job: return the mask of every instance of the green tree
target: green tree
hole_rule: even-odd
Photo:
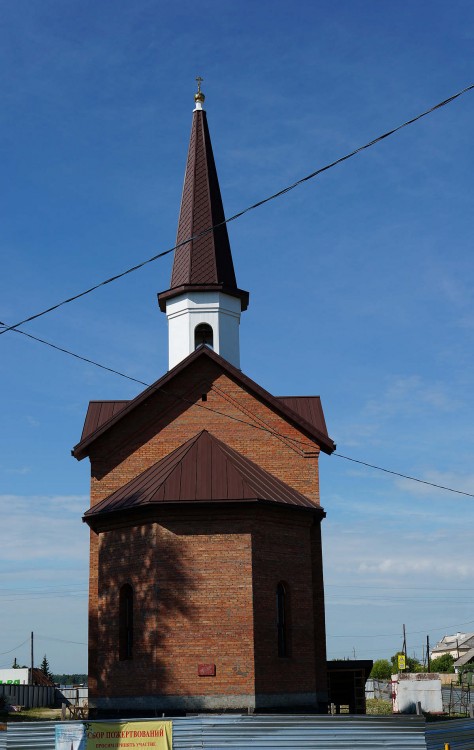
[[[392,668],[391,663],[386,659],[379,659],[374,662],[372,669],[369,676],[374,679],[381,680],[391,680]]]
[[[64,685],[83,684],[87,684],[88,675],[84,673],[75,673],[71,674],[64,673],[60,674],[53,674],[54,682]]]
[[[402,671],[411,673],[416,672],[423,672],[424,668],[417,659],[407,656],[406,663],[406,669]],[[398,652],[391,657],[392,668],[392,674],[398,673],[398,656],[403,654],[403,652]]]
[[[449,654],[444,654],[430,661],[430,672],[447,673],[454,673],[454,658]]]
[[[40,670],[48,679],[53,680],[53,676],[50,670],[49,663],[46,654],[45,654],[42,661],[40,666]]]

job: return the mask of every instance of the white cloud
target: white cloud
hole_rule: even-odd
[[[0,495],[0,514],[2,521],[0,532],[0,560],[5,571],[12,564],[28,562],[42,565],[49,560],[52,565],[63,558],[69,564],[81,562],[87,559],[87,533],[81,521],[81,514],[88,506],[88,498],[76,495],[66,496],[34,496]]]
[[[457,410],[461,405],[460,399],[452,396],[452,389],[448,389],[442,382],[430,382],[416,374],[405,376],[393,376],[389,381],[384,393],[366,403],[365,410],[367,414],[385,418],[395,416],[417,413],[424,411],[428,406],[444,412]]]
[[[463,578],[465,579],[470,577],[472,571],[472,567],[469,560],[465,560],[461,561],[440,559],[439,555],[428,557],[422,557],[414,556],[410,558],[404,554],[397,557],[389,557],[373,560],[365,560],[357,564],[357,572],[364,574],[376,574],[391,575],[399,577],[413,574],[417,575],[429,573],[432,577],[439,576],[445,579],[450,579],[453,575],[458,579]]]

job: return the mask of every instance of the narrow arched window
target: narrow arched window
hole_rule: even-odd
[[[121,587],[119,597],[119,660],[127,660],[133,658],[133,589],[130,584],[126,584]]]
[[[289,605],[287,588],[284,583],[280,582],[277,586],[276,593],[277,623],[278,655],[280,657],[285,657],[289,656]]]
[[[199,347],[200,345],[205,344],[211,348],[213,348],[213,329],[208,323],[202,323],[197,325],[195,329],[195,349]]]

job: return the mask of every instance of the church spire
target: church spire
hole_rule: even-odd
[[[202,78],[197,76],[198,90],[194,96],[195,103],[178,227],[177,240],[170,289],[158,295],[160,309],[167,314],[169,325],[170,368],[193,351],[199,343],[206,343],[235,365],[239,366],[239,353],[238,330],[241,312],[247,308],[249,295],[237,286],[224,212],[205,110],[203,108],[205,97],[201,89]],[[184,331],[182,319],[179,326],[171,324],[175,316],[182,317],[186,309],[187,327]],[[200,330],[197,338],[195,332],[197,325]],[[206,337],[205,326],[211,329]]]

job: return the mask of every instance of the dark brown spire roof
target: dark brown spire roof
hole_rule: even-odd
[[[86,512],[83,520],[100,515],[125,511],[158,504],[198,502],[256,502],[261,501],[303,507],[322,512],[321,508],[309,499],[215,437],[206,430],[202,431]]]
[[[179,220],[177,238],[177,246],[191,236],[195,239],[177,248],[175,252],[170,289],[158,295],[160,310],[165,311],[165,300],[189,291],[215,289],[240,298],[243,311],[248,307],[248,293],[237,288],[236,280],[226,224],[217,227],[214,231],[197,236],[213,226],[221,224],[225,218],[205,110],[196,109],[193,114],[193,119]]]

